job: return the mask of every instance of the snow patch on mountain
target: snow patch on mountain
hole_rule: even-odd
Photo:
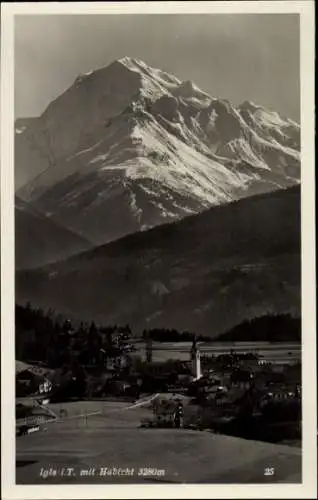
[[[21,134],[26,130],[26,126],[25,126],[18,128],[18,126],[15,130],[16,135],[17,134]]]
[[[139,220],[141,215],[142,211],[137,205],[136,200],[136,196],[134,192],[130,192],[131,198],[130,202],[130,206],[132,210],[134,216]]]

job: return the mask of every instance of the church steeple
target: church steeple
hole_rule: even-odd
[[[192,371],[193,379],[196,380],[200,379],[202,376],[201,368],[200,351],[197,346],[196,339],[194,339],[192,345],[190,353],[190,358],[192,366]]]
[[[194,338],[190,352],[190,361],[193,361],[195,359],[197,350],[196,338]]]

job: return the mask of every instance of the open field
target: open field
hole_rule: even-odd
[[[282,364],[295,362],[301,360],[301,345],[298,343],[285,343],[239,342],[210,342],[197,342],[200,349],[201,355],[219,355],[225,353],[229,353],[232,348],[236,353],[253,352],[263,357],[265,361],[273,363],[278,363]],[[188,361],[191,348],[191,342],[153,342],[153,361],[161,362],[170,359],[179,359],[183,361]],[[137,354],[145,358],[145,346],[144,342],[136,342]]]
[[[141,420],[151,415],[146,403],[142,401],[134,404],[126,403],[91,402],[66,403],[49,405],[51,410],[59,415],[61,409],[67,410],[67,415],[63,418],[44,424],[39,432],[18,438],[16,442],[17,459],[16,478],[17,484],[74,483],[144,482],[201,483],[252,483],[301,482],[301,449],[286,446],[246,440],[204,432],[181,429],[140,429]],[[100,468],[134,468],[133,476],[116,475],[106,476],[100,473]],[[140,468],[158,469],[149,476],[137,475]],[[41,477],[41,469],[57,471],[57,476]],[[62,468],[74,468],[71,476],[61,476]],[[274,473],[271,477],[263,474],[266,467],[274,467]],[[87,475],[90,468],[93,475]],[[80,416],[81,413],[89,416]]]

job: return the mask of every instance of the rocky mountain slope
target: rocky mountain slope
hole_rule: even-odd
[[[192,331],[214,337],[247,319],[270,313],[300,315],[300,187],[286,189],[251,197],[216,207],[174,223],[168,224],[131,235],[81,254],[58,264],[47,266],[40,270],[18,273],[16,284],[17,301],[21,303],[28,301],[46,307],[55,307],[58,311],[106,324],[130,324],[135,331],[145,328],[165,327]]]
[[[55,222],[41,214],[31,211],[29,206],[16,196],[15,203],[15,247],[16,269],[23,269],[40,267],[47,263],[57,261],[88,249],[92,246],[88,241],[65,228],[58,226]]]
[[[210,207],[255,194],[287,187],[300,181],[300,128],[298,124],[260,106],[247,102],[238,107],[232,106],[228,101],[211,97],[190,81],[181,81],[172,75],[150,67],[141,61],[126,57],[108,66],[78,77],[72,86],[48,106],[40,118],[16,121],[15,153],[17,178],[22,180],[17,186],[17,194],[31,206],[61,224],[99,245],[128,234],[197,213]]]

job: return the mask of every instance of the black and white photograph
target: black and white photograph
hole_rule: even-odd
[[[279,2],[214,2],[207,11],[181,9],[152,12],[150,6],[163,2],[140,2],[136,12],[101,3],[72,12],[70,3],[45,13],[44,2],[13,10],[11,35],[13,80],[8,95],[2,88],[2,111],[11,95],[13,113],[5,128],[10,128],[12,175],[2,155],[1,193],[12,202],[12,235],[10,239],[2,204],[2,266],[2,307],[11,307],[12,336],[2,312],[2,334],[13,337],[6,363],[11,357],[13,476],[15,486],[42,486],[48,492],[55,486],[103,485],[126,487],[166,485],[259,485],[258,499],[270,485],[300,487],[306,482],[315,492],[308,465],[316,462],[316,447],[309,456],[309,444],[318,441],[312,418],[316,411],[314,379],[311,402],[303,403],[310,393],[309,380],[315,372],[315,285],[307,286],[314,277],[314,259],[301,254],[314,246],[314,191],[313,120],[304,120],[305,110],[314,111],[311,93],[314,74],[302,74],[302,53],[313,57],[313,37],[304,50],[302,17],[314,16],[313,2]],[[10,253],[13,271],[4,285],[6,258]],[[6,190],[11,175],[11,199]]]

